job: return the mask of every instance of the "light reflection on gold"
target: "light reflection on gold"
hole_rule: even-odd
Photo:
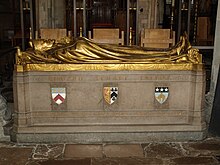
[[[29,71],[71,71],[76,70],[80,71],[97,70],[198,70],[202,70],[202,57],[200,53],[199,55],[198,49],[192,48],[188,41],[186,36],[181,36],[180,40],[174,47],[167,49],[152,49],[134,46],[123,46],[107,44],[98,44],[91,41],[87,39],[82,37],[75,39],[68,38],[64,38],[59,41],[51,40],[32,40],[30,44],[33,47],[23,52],[21,52],[19,48],[16,55],[17,70],[18,72]]]
[[[203,64],[192,64],[189,63],[185,64],[28,64],[23,66],[21,65],[17,65],[17,72],[30,71],[113,71],[128,70],[126,71],[139,70],[141,71],[146,70],[188,70],[199,71],[203,70]]]

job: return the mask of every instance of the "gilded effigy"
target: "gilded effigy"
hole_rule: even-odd
[[[198,49],[192,48],[187,40],[186,36],[182,36],[179,42],[174,47],[167,49],[149,49],[141,47],[129,46],[121,46],[110,44],[99,44],[95,43],[90,40],[83,38],[72,39],[67,37],[60,40],[61,41],[39,39],[30,41],[31,48],[24,52],[20,52],[18,48],[17,57],[17,64],[19,65],[39,64],[35,65],[40,67],[39,63],[40,64],[46,64],[49,66],[53,66],[50,64],[76,64],[85,65],[85,69],[84,67],[78,68],[79,65],[72,65],[71,68],[68,67],[63,70],[91,70],[87,67],[90,64],[96,64],[96,70],[104,70],[108,69],[112,70],[144,70],[148,67],[154,67],[155,64],[161,64],[171,67],[170,63],[171,64],[182,64],[182,69],[185,71],[184,64],[202,64],[202,58],[200,53],[199,55]],[[125,68],[120,68],[114,67],[112,65],[121,65],[128,66]],[[52,67],[51,70],[60,70],[60,68]],[[45,70],[45,65],[43,65],[42,69],[38,68],[38,70]],[[132,67],[129,69],[129,65]]]
[[[67,141],[85,143],[110,142],[141,142],[155,140],[162,141],[185,140],[195,140],[204,138],[205,134],[205,128],[203,110],[205,79],[204,71],[202,61],[202,56],[197,49],[192,48],[186,36],[182,36],[179,41],[175,46],[168,49],[155,49],[132,46],[122,46],[110,44],[101,44],[95,43],[85,38],[64,38],[60,40],[47,40],[39,39],[30,41],[31,47],[23,52],[18,48],[16,55],[16,64],[14,78],[15,113],[14,136],[14,140],[21,142],[50,142]]]

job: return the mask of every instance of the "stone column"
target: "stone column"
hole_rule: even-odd
[[[139,14],[139,28],[140,30],[144,28],[150,28],[149,19],[150,5],[150,1],[148,0],[139,0],[139,7],[138,7],[140,11],[138,12]]]
[[[40,0],[35,3],[39,3],[35,5],[37,10],[36,12],[36,15],[38,19],[36,24],[37,24],[39,28],[65,28],[66,26],[66,21],[65,17],[66,13],[65,6],[65,0]]]
[[[164,8],[163,0],[152,1],[150,0],[138,0],[138,8],[140,10],[136,13],[140,14],[138,15],[139,21],[138,20],[139,37],[140,35],[142,30],[146,28],[156,28],[160,27],[158,25],[159,21],[163,15],[163,6]]]
[[[206,111],[207,123],[209,123],[211,115],[212,108],[214,99],[215,92],[217,81],[219,68],[220,62],[220,46],[219,48],[220,42],[220,5],[218,5],[216,21],[215,38],[214,45],[214,49],[212,65],[211,79],[210,90],[207,96],[206,97],[206,106],[207,104]]]
[[[10,140],[9,136],[5,136],[4,133],[3,127],[4,125],[4,121],[3,117],[5,113],[5,112],[7,109],[7,105],[6,101],[3,96],[0,95],[0,141],[8,141]]]

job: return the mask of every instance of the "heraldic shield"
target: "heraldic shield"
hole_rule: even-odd
[[[155,97],[157,101],[161,104],[162,104],[167,100],[169,93],[169,88],[167,87],[155,87]]]
[[[66,88],[51,88],[51,92],[52,98],[55,103],[59,105],[63,103],[65,101],[66,95]]]
[[[106,102],[111,105],[112,104],[117,100],[118,94],[118,87],[104,87],[103,90],[103,95]]]

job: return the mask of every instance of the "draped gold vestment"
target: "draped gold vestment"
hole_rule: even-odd
[[[202,64],[202,58],[197,49],[192,48],[188,41],[186,36],[181,36],[180,41],[173,47],[166,49],[154,49],[146,48],[135,46],[124,46],[108,44],[101,44],[95,43],[88,39],[82,37],[78,38],[64,38],[60,41],[50,40],[42,40],[44,39],[32,40],[30,43],[32,47],[23,52],[18,49],[17,54],[17,64],[21,65],[28,64],[131,64],[146,64],[159,63],[166,64],[185,63]]]

